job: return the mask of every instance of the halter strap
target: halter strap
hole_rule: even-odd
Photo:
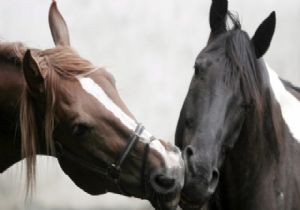
[[[140,137],[140,136],[143,132],[145,128],[143,125],[139,124],[138,124],[136,128],[135,132],[131,138],[130,142],[129,143],[122,154],[120,158],[116,163],[117,166],[121,166],[122,164],[125,160],[128,155],[131,151],[133,147],[137,141]]]
[[[81,158],[77,155],[63,146],[59,141],[55,141],[56,150],[58,151],[57,156],[59,158],[64,156],[80,165],[85,168],[87,168],[92,171],[105,176],[113,181],[113,182],[117,187],[120,192],[125,195],[129,194],[121,187],[120,183],[121,167],[124,162],[134,147],[140,136],[143,132],[145,128],[142,124],[138,124],[134,132],[131,137],[129,142],[121,154],[119,159],[114,163],[110,164],[104,161],[97,160],[97,165],[89,162]],[[149,142],[145,147],[143,158],[141,173],[142,177],[141,177],[143,185],[144,188],[145,181],[144,183],[145,167],[146,163],[149,149]],[[150,139],[150,143],[154,138],[154,137]],[[102,166],[98,166],[98,162],[100,165]]]
[[[155,140],[155,137],[152,136],[150,139],[150,142],[145,145],[143,156],[142,163],[142,167],[140,175],[141,179],[141,185],[143,188],[144,196],[146,196],[147,189],[146,186],[147,188],[146,182],[147,178],[146,171],[146,167],[148,159],[148,155],[150,148],[150,143]]]

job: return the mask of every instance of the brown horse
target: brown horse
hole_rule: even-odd
[[[30,190],[34,182],[36,155],[50,155],[57,158],[63,171],[74,181],[76,185],[88,193],[95,195],[111,192],[147,199],[158,209],[174,209],[177,205],[184,178],[184,169],[180,151],[175,147],[154,137],[138,123],[119,97],[113,76],[104,69],[97,68],[88,61],[80,57],[70,46],[70,41],[66,24],[58,10],[54,1],[49,12],[49,21],[52,34],[56,47],[52,49],[42,50],[28,48],[19,43],[0,43],[0,169],[1,173],[18,161],[26,157],[27,173],[27,186]]]

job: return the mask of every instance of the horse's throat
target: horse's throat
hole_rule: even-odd
[[[4,171],[17,162],[21,160],[21,148],[20,139],[18,138],[14,138],[13,136],[5,134],[0,132],[0,173],[4,172]]]
[[[21,148],[19,126],[19,104],[23,83],[24,82],[22,76],[21,71],[16,67],[12,65],[0,62],[0,126],[0,173],[4,172],[8,168],[15,163],[21,160]]]

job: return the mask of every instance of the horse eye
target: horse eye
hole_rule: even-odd
[[[195,65],[194,67],[195,75],[198,79],[203,80],[205,80],[205,73],[207,70],[208,69],[204,69],[201,65]]]
[[[81,123],[77,124],[73,127],[73,134],[76,136],[82,136],[88,133],[91,129],[88,125]]]
[[[195,75],[199,75],[200,71],[199,67],[196,65],[194,67]]]

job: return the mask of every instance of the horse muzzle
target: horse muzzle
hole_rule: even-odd
[[[180,205],[184,210],[199,209],[211,196],[215,191],[217,187],[219,180],[219,172],[217,168],[211,166],[210,162],[204,160],[207,158],[199,158],[196,152],[195,148],[190,145],[185,148],[183,155],[185,163],[186,170],[185,179],[185,183],[182,192],[181,200]]]

